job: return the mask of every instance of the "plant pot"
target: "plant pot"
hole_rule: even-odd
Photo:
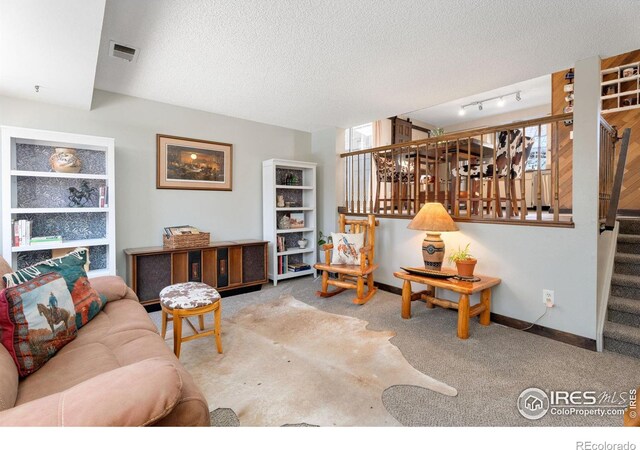
[[[475,266],[478,260],[474,259],[465,259],[467,260],[456,261],[457,270],[460,277],[472,278],[473,276]]]

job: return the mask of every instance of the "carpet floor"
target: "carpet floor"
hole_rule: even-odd
[[[637,386],[639,380],[640,360],[610,352],[597,353],[496,324],[486,327],[480,326],[475,318],[470,321],[470,338],[462,341],[456,337],[457,313],[439,308],[427,309],[422,302],[414,302],[410,321],[400,318],[400,296],[379,290],[370,302],[361,306],[352,303],[353,292],[347,292],[326,300],[315,296],[321,280],[308,277],[280,282],[276,287],[267,284],[261,291],[224,298],[222,302],[222,316],[226,319],[248,305],[263,303],[288,294],[303,302],[327,312],[355,317],[369,322],[369,329],[378,331],[391,330],[397,334],[389,341],[398,347],[408,362],[418,370],[457,389],[457,397],[448,397],[416,386],[393,386],[385,390],[382,396],[383,405],[393,417],[405,426],[621,426],[622,416],[548,415],[534,422],[522,417],[516,407],[517,398],[524,389],[534,386],[546,390],[573,390],[620,393]],[[212,424],[237,426],[230,410],[212,411]],[[157,326],[160,322],[160,312],[150,314]]]

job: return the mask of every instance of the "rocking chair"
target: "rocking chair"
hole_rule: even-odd
[[[361,305],[369,301],[378,290],[374,286],[373,272],[378,268],[378,264],[373,264],[375,245],[375,227],[380,224],[374,215],[368,215],[367,220],[357,220],[347,219],[343,213],[339,215],[339,233],[365,233],[364,247],[360,249],[360,265],[331,264],[331,250],[335,248],[333,244],[326,244],[321,247],[325,252],[325,263],[318,263],[313,266],[322,272],[322,290],[315,293],[322,297],[331,297],[348,289],[356,289],[356,298],[353,299],[353,303]],[[329,279],[329,273],[338,273],[338,279]],[[329,285],[338,287],[329,292]],[[365,277],[367,282],[367,291],[365,295]],[[345,230],[348,225],[350,230]]]

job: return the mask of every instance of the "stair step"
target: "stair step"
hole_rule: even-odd
[[[621,274],[632,275],[636,275],[640,276],[640,255],[631,253],[627,253],[617,252],[615,258],[614,273]]]
[[[608,309],[640,315],[640,299],[622,298],[623,297],[610,296],[608,303]]]
[[[640,328],[630,326],[607,321],[605,324],[603,335],[604,335],[604,349],[634,357],[640,358]]]
[[[603,332],[604,336],[618,341],[625,342],[636,345],[636,346],[640,346],[640,328],[634,327],[628,325],[620,324],[609,321],[608,320],[605,324]]]
[[[620,223],[619,228],[619,233],[624,234],[633,234],[637,235],[640,234],[640,219],[627,219],[617,218],[618,222]]]
[[[614,273],[611,279],[612,285],[628,287],[636,289],[640,289],[640,276],[635,275],[621,274]]]
[[[617,251],[621,253],[640,253],[640,235],[626,234],[619,234],[617,241]]]

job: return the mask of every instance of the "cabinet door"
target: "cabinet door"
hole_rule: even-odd
[[[207,284],[213,287],[217,287],[217,258],[215,249],[210,249],[202,251],[202,281]]]
[[[242,250],[242,282],[246,284],[261,281],[266,281],[267,273],[266,274],[265,255],[266,248],[264,244],[258,244],[256,245],[252,245],[244,246]]]
[[[189,278],[188,263],[188,252],[183,252],[179,253],[172,253],[172,284],[182,283],[187,282]]]
[[[229,266],[228,262],[229,248],[218,248],[216,252],[217,268],[217,278],[216,287],[220,288],[225,287],[229,285]]]
[[[229,284],[231,285],[242,284],[242,272],[243,268],[242,253],[242,247],[229,247]]]
[[[163,288],[172,284],[171,266],[171,254],[155,254],[153,255],[143,255],[133,256],[136,260],[136,269],[135,273],[136,283],[136,293],[142,303],[157,300],[160,292]]]

